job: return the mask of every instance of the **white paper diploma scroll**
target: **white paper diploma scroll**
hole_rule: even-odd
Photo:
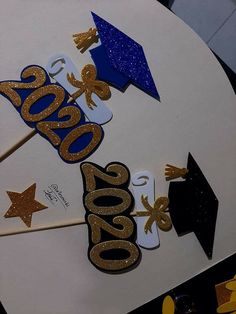
[[[153,175],[148,171],[141,171],[134,174],[131,179],[133,191],[133,193],[135,200],[135,211],[144,211],[146,210],[141,201],[141,195],[148,196],[148,202],[153,205],[155,201],[155,180]],[[151,232],[145,233],[144,228],[147,221],[148,217],[134,217],[137,225],[137,241],[138,245],[144,248],[150,249],[158,247],[160,243],[157,225],[154,223],[151,228]]]
[[[52,79],[56,80],[71,96],[77,90],[76,87],[72,86],[67,79],[67,74],[73,73],[77,80],[81,80],[81,76],[71,59],[67,55],[60,53],[61,54],[56,54],[51,57],[50,58],[47,64],[46,69]],[[92,108],[94,109],[90,109],[87,104],[85,99],[85,95],[83,94],[75,100],[77,104],[82,110],[89,121],[94,122],[101,125],[106,123],[111,120],[113,115],[111,111],[100,99],[97,95],[93,93],[92,95],[92,99],[97,106]]]

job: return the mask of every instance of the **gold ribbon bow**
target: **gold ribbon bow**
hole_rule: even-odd
[[[96,69],[94,65],[90,64],[89,64],[85,66],[84,67],[81,72],[81,77],[82,81],[77,80],[72,72],[71,74],[67,73],[67,79],[69,83],[73,86],[78,88],[78,90],[71,95],[71,99],[69,99],[69,103],[72,99],[77,99],[78,97],[84,93],[85,93],[86,102],[88,106],[92,111],[93,109],[92,105],[93,106],[97,106],[94,102],[91,97],[94,92],[100,99],[105,100],[109,99],[111,95],[110,89],[108,84],[102,81],[96,80]]]
[[[169,203],[169,199],[166,197],[159,197],[155,202],[153,206],[153,207],[149,204],[148,199],[148,197],[143,195],[142,194],[141,199],[143,206],[148,210],[146,211],[137,211],[137,216],[141,216],[141,217],[145,216],[149,216],[144,228],[145,233],[149,232],[148,231],[152,232],[151,230],[152,224],[156,221],[157,224],[160,229],[164,231],[167,231],[171,229],[172,225],[170,217],[166,214],[166,210],[168,207]]]

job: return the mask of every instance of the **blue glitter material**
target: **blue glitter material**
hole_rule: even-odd
[[[97,79],[100,80],[107,82],[111,85],[120,90],[124,90],[130,80],[128,77],[119,72],[114,68],[110,65],[109,59],[103,46],[104,45],[101,45],[89,51],[93,60],[96,65],[97,75]]]
[[[109,23],[98,16],[92,12],[93,19],[97,29],[101,43],[105,49],[109,62],[112,67],[123,75],[128,77],[130,82],[155,98],[159,100],[160,98],[153,79],[149,68],[147,62],[142,46],[122,32]]]
[[[62,128],[56,128],[52,131],[59,136],[62,142],[72,130],[88,123],[90,123],[85,121],[85,115],[75,102],[68,104],[69,95],[66,90],[64,90],[65,96],[59,108],[52,113],[41,121],[50,121],[55,122],[68,121],[70,117],[69,114],[59,119],[59,111],[64,108],[70,106],[74,107],[80,111],[80,121],[75,125],[70,127]],[[43,137],[52,144],[49,138],[37,128],[37,122],[31,122],[27,121],[22,117],[21,112],[22,105],[27,97],[33,93],[37,89],[31,88],[14,88],[13,90],[19,95],[22,103],[21,106],[14,106],[21,116],[24,121],[29,127],[33,128]],[[55,99],[55,95],[52,92],[35,100],[34,103],[29,110],[30,114],[37,114],[50,107],[51,103]],[[76,139],[74,141],[70,146],[69,151],[71,153],[75,153],[79,152],[89,145],[92,139],[92,133],[88,132]],[[49,76],[45,70],[41,67],[37,65],[29,65],[22,71],[21,75],[21,80],[15,81],[0,81],[0,83],[5,82],[19,82],[28,83],[34,81],[34,76],[31,76],[25,79],[22,75],[23,72],[28,68],[35,66],[42,69],[44,72],[46,79],[44,86],[53,85],[60,86],[58,83],[52,84]],[[92,150],[89,154],[82,158],[78,161],[70,161],[63,159],[63,157],[59,155],[65,162],[70,163],[78,162],[89,157],[97,148],[99,146]],[[8,95],[0,91],[0,95],[5,96],[11,103],[11,99],[9,99]],[[102,140],[105,133],[101,127],[102,134],[102,138],[100,144]],[[56,148],[58,152],[59,147],[58,146],[54,148]]]

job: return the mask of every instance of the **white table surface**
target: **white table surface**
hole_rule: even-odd
[[[136,269],[120,275],[109,275],[96,270],[87,259],[88,238],[86,225],[31,233],[0,238],[0,298],[9,314],[57,314],[126,313],[213,265],[236,251],[236,217],[235,202],[236,180],[236,108],[235,95],[223,70],[211,52],[199,37],[179,19],[155,0],[98,0],[70,0],[66,1],[54,0],[31,1],[10,0],[1,3],[0,18],[0,80],[17,79],[23,67],[29,64],[45,65],[50,55],[62,51],[78,61],[80,55],[72,45],[71,34],[87,29],[92,23],[90,14],[91,10],[108,20],[142,44],[161,97],[161,104],[130,85],[124,95],[112,88],[112,97],[108,104],[114,115],[113,120],[104,127],[105,135],[104,141],[98,151],[88,159],[103,166],[110,162],[116,160],[126,163],[131,171],[150,170],[157,179],[157,194],[167,195],[168,187],[163,177],[164,163],[173,163],[184,167],[189,151],[193,154],[209,181],[219,200],[219,204],[213,259],[208,260],[194,235],[190,234],[178,238],[174,229],[167,233],[160,232],[161,245],[159,249],[151,251],[142,250],[142,261]],[[78,165],[65,165],[46,141],[37,136],[0,165],[1,214],[5,212],[7,204],[6,188],[21,191],[35,181],[42,187],[55,180],[70,190],[69,196],[78,202],[79,217],[83,217],[81,176]],[[10,103],[1,96],[0,121],[0,151],[3,152],[29,131]],[[88,52],[77,65],[81,65],[90,58]]]

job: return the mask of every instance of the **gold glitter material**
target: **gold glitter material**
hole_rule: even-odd
[[[61,142],[61,138],[52,130],[55,129],[60,129],[72,127],[79,123],[81,116],[80,110],[76,107],[70,106],[69,106],[62,108],[58,113],[58,117],[61,118],[66,117],[64,116],[69,116],[69,119],[65,121],[42,121],[37,123],[36,128],[45,135],[46,135],[53,145],[56,146],[60,144]]]
[[[32,89],[41,87],[42,86],[43,86],[46,81],[46,74],[45,70],[40,67],[36,66],[31,66],[25,69],[24,70],[21,75],[22,78],[26,79],[34,75],[35,79],[33,82],[27,83],[21,83],[25,85],[22,85],[21,88],[32,88]]]
[[[35,183],[28,188],[23,192],[21,193],[7,191],[7,193],[12,203],[12,204],[4,216],[6,218],[16,217],[20,217],[26,225],[27,227],[31,227],[32,214],[35,212],[40,211],[47,208],[46,206],[42,204],[35,200],[36,183]]]
[[[59,153],[62,158],[67,161],[74,162],[78,161],[84,158],[92,152],[99,144],[102,139],[102,130],[101,126],[93,123],[89,123],[82,125],[71,131],[64,139],[61,144],[59,149]],[[77,139],[81,136],[87,133],[92,133],[93,135],[91,142],[82,150],[76,153],[70,153],[69,150],[70,145]]]
[[[219,284],[215,286],[217,296],[217,300],[218,304],[217,313],[227,313],[229,312],[233,314],[234,312],[231,311],[236,311],[236,276],[234,276],[234,278],[225,282]]]
[[[28,121],[29,122],[37,122],[42,120],[48,117],[49,116],[59,108],[63,101],[65,97],[65,92],[63,88],[59,86],[52,84],[51,85],[47,85],[39,88],[30,94],[25,100],[22,106],[21,110],[21,114],[24,120]],[[39,113],[35,114],[31,114],[30,111],[31,106],[39,99],[45,96],[51,94],[55,95],[55,98],[51,104],[45,109]]]
[[[215,287],[217,299],[218,306],[220,306],[225,303],[226,303],[230,300],[231,292],[226,288],[226,284],[230,282],[230,280],[229,280],[227,281],[226,281],[216,285]]]
[[[122,216],[117,216],[113,218],[112,223],[120,225],[124,227],[122,229],[118,229],[112,226],[101,218],[96,215],[92,214],[89,214],[88,219],[92,232],[91,241],[95,244],[99,243],[101,240],[101,229],[105,230],[107,232],[112,235],[121,239],[125,239],[131,236],[134,230],[134,225],[132,221],[128,217]]]
[[[169,180],[175,179],[180,177],[184,178],[186,174],[187,174],[189,170],[185,168],[179,168],[172,165],[167,164],[165,170],[166,181],[171,181]]]
[[[141,217],[145,216],[149,216],[149,217],[144,227],[144,230],[146,234],[149,230],[149,232],[153,232],[151,230],[152,224],[156,221],[157,224],[160,229],[164,231],[168,231],[172,228],[172,223],[170,218],[165,212],[168,207],[169,203],[169,199],[166,197],[159,197],[155,202],[153,206],[153,207],[149,204],[147,195],[145,198],[142,194],[141,199],[143,206],[148,210],[146,211],[137,211],[137,216],[141,216]]]
[[[19,107],[21,104],[22,103],[21,98],[17,92],[13,90],[13,88],[17,88],[17,85],[22,84],[24,83],[16,82],[3,82],[1,83],[0,84],[0,93],[6,95],[14,106]]]
[[[106,241],[95,245],[91,250],[89,254],[91,261],[98,267],[105,270],[116,271],[125,269],[133,265],[138,259],[140,254],[138,248],[132,243],[128,241],[122,240],[109,240],[111,241]],[[115,260],[106,260],[100,257],[101,253],[105,251],[111,250],[113,249],[122,249],[128,251],[130,255],[129,257],[125,259]]]
[[[89,211],[93,212],[94,214],[105,215],[115,215],[120,213],[124,211],[128,208],[130,207],[132,199],[131,198],[130,194],[126,191],[121,189],[115,188],[105,188],[103,189],[99,189],[91,192],[86,195],[85,200],[84,202]],[[94,204],[94,200],[103,196],[109,197],[110,196],[122,199],[122,200],[121,204],[110,206],[98,206]]]
[[[167,295],[164,299],[163,301],[162,308],[162,314],[174,314],[175,312],[175,305],[174,301],[171,296]]]
[[[90,29],[86,32],[81,33],[73,34],[73,39],[75,43],[77,48],[79,49],[81,53],[84,53],[93,43],[97,43],[98,41],[99,36],[96,34],[97,32],[96,28],[88,28]]]
[[[87,162],[81,165],[81,169],[84,181],[84,197],[83,202],[87,213],[86,220],[89,226],[89,236],[90,240],[89,253],[89,257],[92,263],[98,268],[109,271],[118,271],[123,270],[133,265],[138,259],[140,255],[140,251],[136,244],[132,243],[135,239],[135,225],[131,217],[127,217],[128,213],[124,213],[124,216],[119,214],[129,210],[132,204],[132,195],[127,188],[129,177],[129,170],[122,164],[113,162],[104,169],[95,164]],[[113,186],[121,186],[119,188]]]
[[[85,96],[86,102],[88,106],[92,111],[93,109],[92,105],[93,106],[97,106],[96,105],[92,99],[92,93],[95,93],[100,99],[105,100],[109,99],[111,95],[110,89],[108,84],[102,81],[96,80],[97,75],[95,66],[91,64],[88,64],[82,69],[81,74],[82,81],[80,81],[76,79],[73,73],[69,74],[68,72],[67,75],[67,79],[70,84],[75,87],[79,89],[71,95],[72,99],[76,100],[76,99],[84,93],[85,93]]]
[[[115,163],[110,165],[106,168],[106,172],[108,172],[116,174],[116,176],[109,174],[103,172],[94,165],[89,163],[84,163],[81,168],[85,178],[86,184],[86,190],[88,191],[92,191],[96,189],[96,182],[95,177],[97,177],[107,183],[115,185],[121,185],[128,181],[129,175],[127,169],[120,164],[115,164]]]
[[[4,82],[0,83],[0,93],[5,94],[10,100],[14,106],[18,107],[21,105],[22,101],[20,95],[13,89],[31,89],[40,87],[44,84],[46,80],[46,76],[45,71],[41,68],[36,66],[33,66],[26,68],[22,73],[21,77],[26,79],[34,75],[35,79],[33,82],[24,83],[22,82],[13,82],[15,81]]]

